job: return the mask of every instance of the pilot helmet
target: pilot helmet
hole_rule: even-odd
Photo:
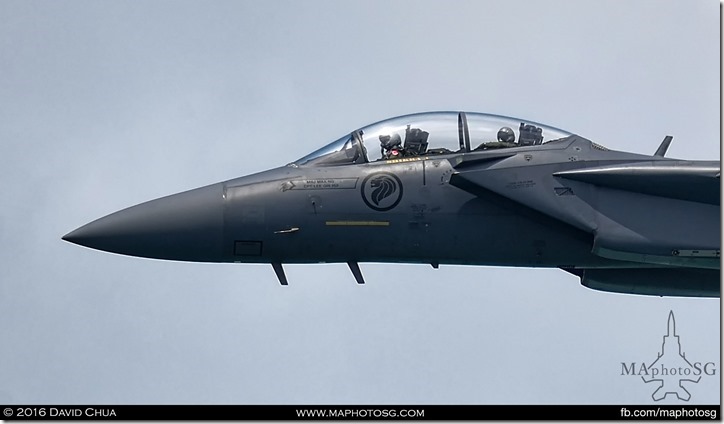
[[[395,148],[400,147],[402,143],[401,138],[399,134],[393,134],[391,135],[380,135],[379,138],[381,146],[385,149],[389,150]]]
[[[512,129],[508,127],[503,127],[498,131],[497,136],[498,141],[502,142],[513,143],[515,142],[515,135]]]

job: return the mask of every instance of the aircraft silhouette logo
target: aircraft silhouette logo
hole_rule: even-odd
[[[670,394],[675,395],[679,400],[690,401],[691,395],[684,385],[686,383],[698,383],[701,378],[701,374],[695,379],[688,377],[695,373],[694,365],[689,361],[681,350],[680,338],[676,333],[674,312],[670,311],[667,326],[667,333],[663,338],[662,348],[656,360],[648,366],[648,370],[655,370],[658,368],[669,372],[662,372],[655,378],[646,379],[644,375],[640,376],[645,383],[659,383],[658,387],[653,393],[651,398],[655,401],[660,401]]]
[[[669,311],[667,323],[667,330],[663,338],[661,349],[655,360],[648,365],[644,362],[621,362],[621,376],[639,376],[643,382],[656,387],[651,396],[654,401],[662,401],[670,395],[681,401],[688,401],[692,398],[689,389],[691,384],[699,383],[703,376],[715,376],[717,372],[717,364],[713,362],[690,361],[682,350],[680,338],[676,331],[676,323],[673,311]]]

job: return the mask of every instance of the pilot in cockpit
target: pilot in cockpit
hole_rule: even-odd
[[[515,134],[510,127],[501,127],[497,134],[497,141],[483,143],[478,146],[474,151],[483,150],[516,147],[518,146],[515,141]]]
[[[391,159],[398,158],[404,156],[404,150],[402,146],[401,136],[395,133],[391,135],[380,135],[379,137],[381,149],[381,154],[383,159]]]

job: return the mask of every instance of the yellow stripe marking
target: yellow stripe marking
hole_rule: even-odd
[[[326,221],[326,226],[388,226],[390,225],[389,221]]]

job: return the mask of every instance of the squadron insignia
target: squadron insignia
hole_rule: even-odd
[[[361,192],[362,198],[365,204],[372,209],[378,211],[387,211],[392,209],[398,205],[402,198],[403,192],[403,187],[401,181],[396,175],[386,172],[377,172],[366,177],[363,181],[361,187]]]

